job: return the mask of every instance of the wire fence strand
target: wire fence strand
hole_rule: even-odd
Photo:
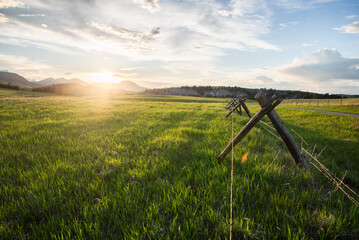
[[[233,140],[234,136],[233,132],[234,124],[233,115],[235,114],[232,114],[232,134],[231,132],[232,138],[232,150],[231,167],[231,179],[230,196],[230,235],[229,239],[232,240],[233,216],[233,184],[234,166],[234,147]]]

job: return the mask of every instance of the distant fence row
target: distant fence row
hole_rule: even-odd
[[[297,105],[316,106],[326,106],[355,105],[359,105],[359,98],[343,98],[341,99],[287,99],[283,101],[283,104],[290,105]]]

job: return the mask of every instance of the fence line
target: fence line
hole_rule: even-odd
[[[288,105],[295,105],[314,106],[336,106],[351,105],[355,105],[359,106],[359,98],[343,98],[339,99],[287,99],[283,101],[283,104]]]
[[[304,148],[301,148],[301,152],[305,151],[304,152],[315,162],[311,161],[310,163],[331,182],[335,185],[335,189],[331,192],[336,192],[339,188],[345,195],[355,206],[359,207],[359,195],[347,185],[343,182],[347,172],[343,175],[342,179],[340,179],[330,172],[328,168],[323,165],[318,159],[318,158],[322,153],[326,147],[326,146],[321,150],[319,154],[314,154],[316,146],[316,144],[312,150],[312,154]],[[261,120],[259,122],[263,124],[263,129],[272,135],[272,137],[275,137],[283,142],[284,141],[280,138],[273,132],[271,130],[275,129],[267,123]],[[232,172],[233,170],[233,146],[234,148],[233,141],[233,114],[232,116],[232,144],[231,148],[232,152]],[[306,145],[309,149],[309,145],[300,134],[295,131],[291,129]],[[280,153],[280,149],[272,162],[271,162],[267,169],[268,169],[271,164],[275,161]],[[298,98],[293,100],[286,100],[288,105],[288,101],[298,101]],[[324,99],[328,102],[328,106],[330,104],[330,100],[334,99]],[[248,115],[251,119],[253,118],[250,113]],[[359,104],[359,98],[355,99]],[[232,226],[232,220],[230,223],[230,229]],[[233,107],[231,111],[233,113]],[[230,238],[232,237],[230,232]],[[312,98],[308,101],[313,100]],[[304,98],[300,100],[305,100]],[[337,98],[333,100],[338,100]],[[344,102],[342,100],[341,104]],[[232,218],[232,212],[231,215]],[[232,189],[232,184],[231,187]]]

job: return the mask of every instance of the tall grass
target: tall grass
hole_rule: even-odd
[[[283,101],[283,104],[293,105],[297,105],[316,106],[333,106],[350,105],[354,105],[358,106],[359,104],[359,98],[343,98],[341,99],[287,99]]]
[[[292,99],[284,100],[282,106],[288,106],[298,108],[302,108],[315,109],[329,111],[348,113],[359,114],[359,98],[345,98],[341,99]]]
[[[7,239],[171,239],[225,239],[229,237],[230,160],[219,165],[215,157],[229,143],[231,136],[231,121],[225,118],[225,101],[220,99],[166,96],[129,96],[105,98],[82,98],[38,95],[20,96],[11,92],[0,91],[0,139],[0,239]],[[287,152],[283,144],[258,126],[251,131],[235,149],[234,162],[233,237],[251,239],[317,239],[354,238],[358,233],[359,210],[339,192],[332,192],[333,188],[322,175],[298,169]],[[358,191],[358,129],[356,120],[348,117],[326,116],[287,109],[278,109],[279,114],[288,127],[300,133],[307,142],[319,150],[327,146],[320,159],[339,177],[347,169],[347,175],[344,181]],[[236,133],[244,126],[249,118],[236,116],[234,124]],[[247,162],[241,163],[242,156],[248,152]],[[248,106],[252,112],[258,111],[258,106]]]

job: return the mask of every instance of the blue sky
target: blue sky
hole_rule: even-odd
[[[291,1],[279,0],[268,1],[262,0],[243,1],[237,0],[218,1],[212,0],[121,0],[117,1],[103,0],[0,0],[0,69],[18,73],[29,79],[40,80],[49,77],[79,78],[91,82],[101,81],[114,82],[129,80],[146,87],[163,87],[187,85],[239,86],[243,87],[287,89],[331,93],[359,94],[359,1],[309,0],[295,0]]]

